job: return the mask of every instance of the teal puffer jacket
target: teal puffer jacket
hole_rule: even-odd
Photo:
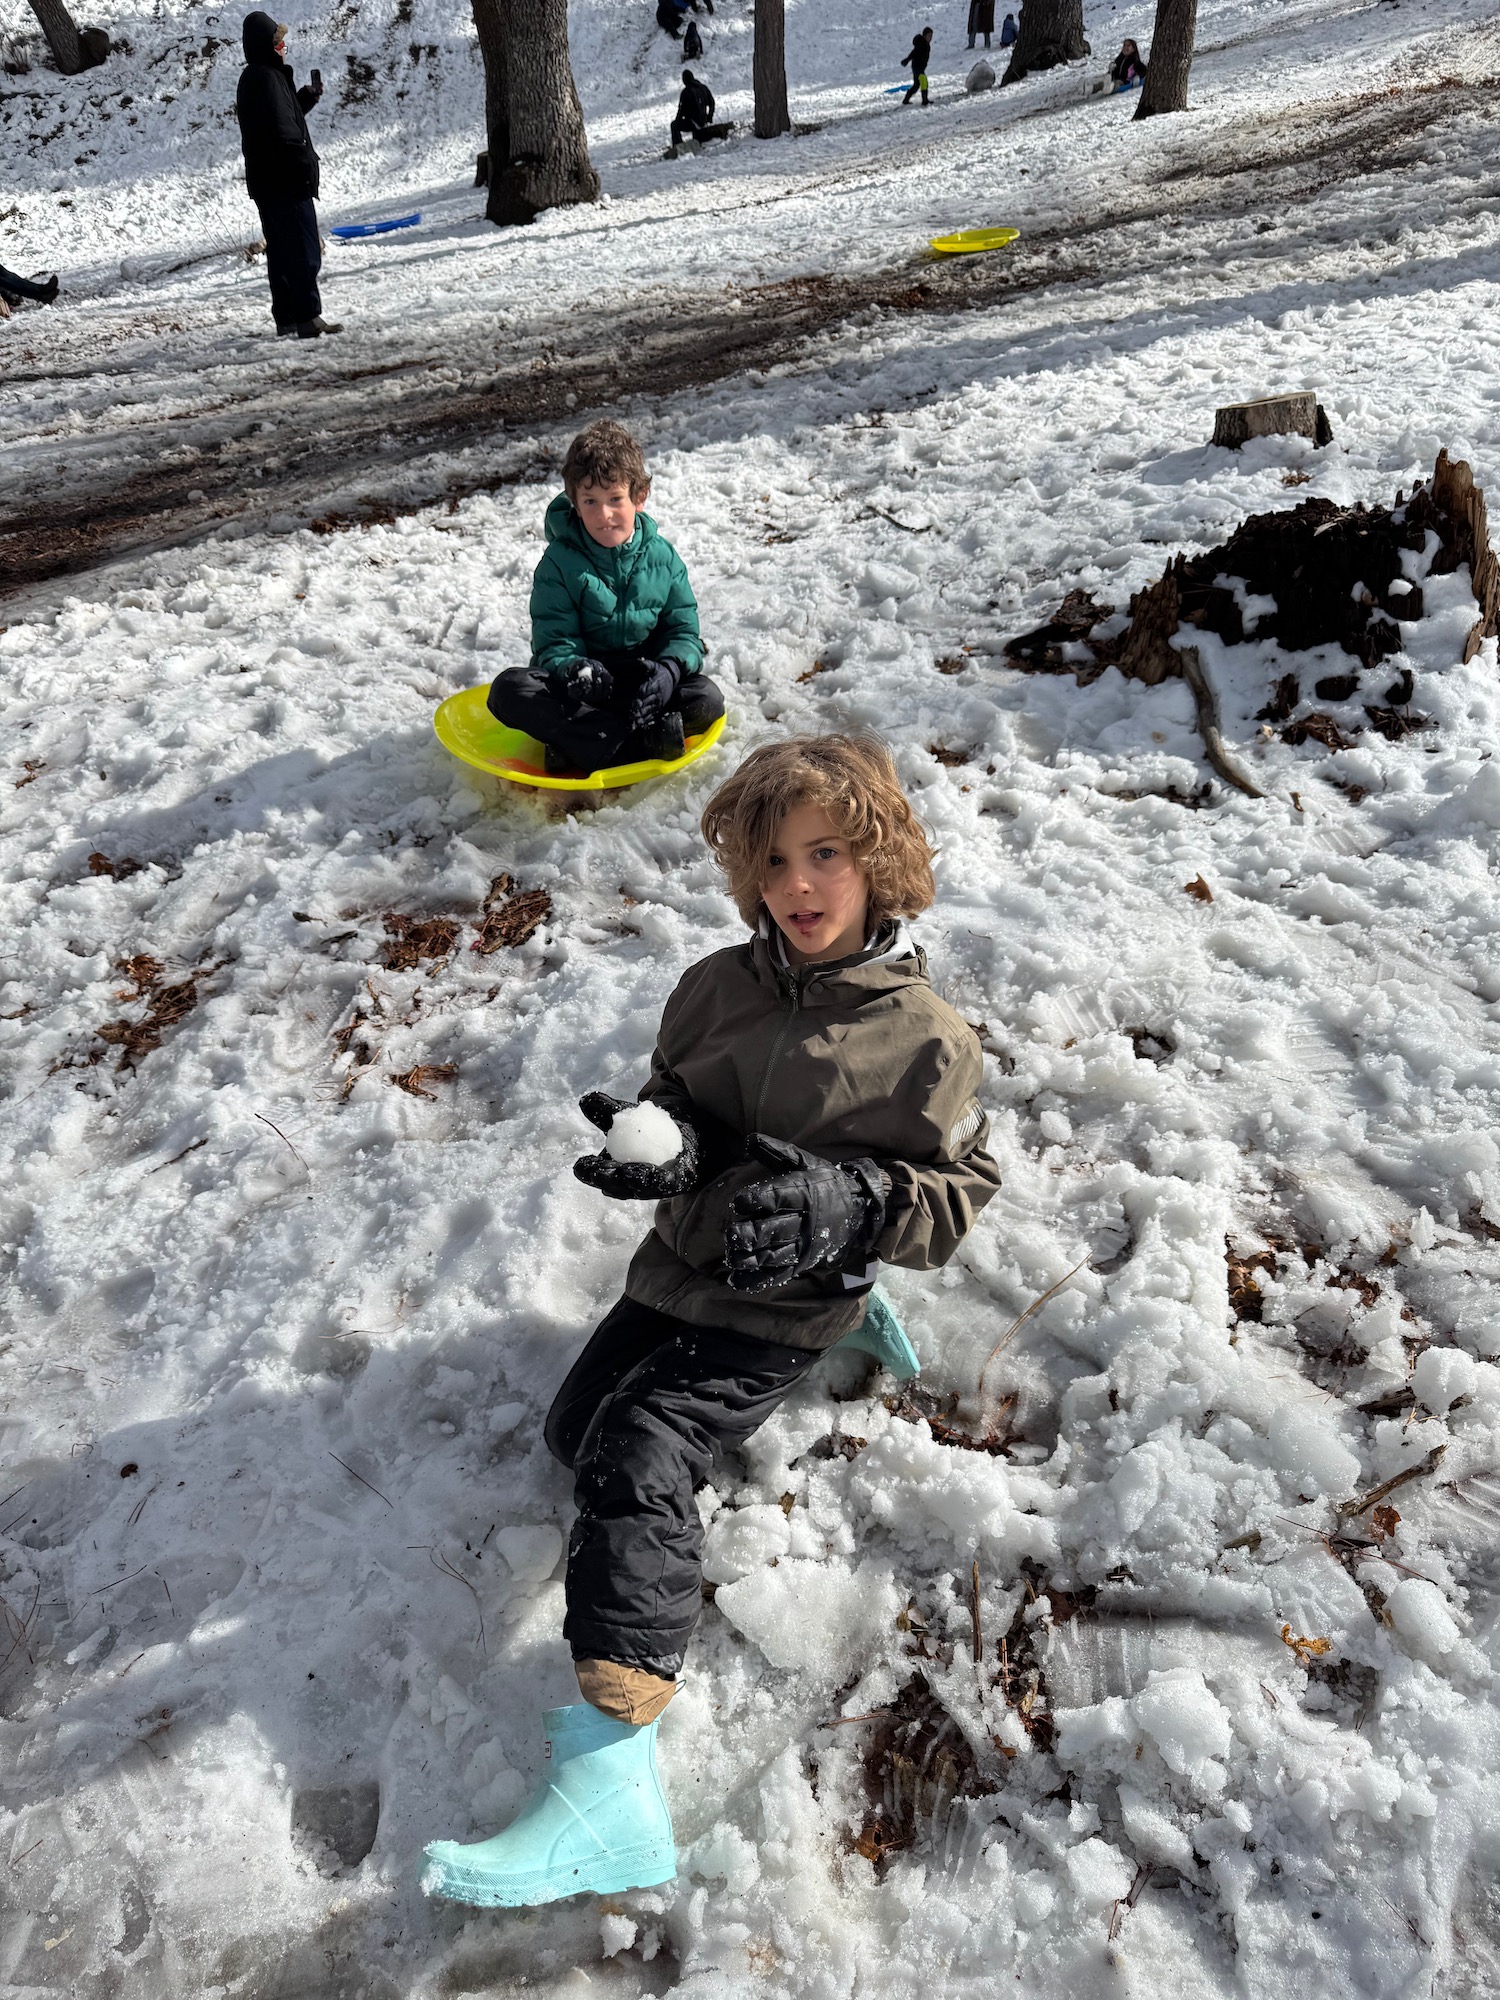
[[[640,514],[630,542],[611,550],[592,541],[566,494],[560,494],[548,507],[544,524],[549,545],[535,571],[530,601],[533,668],[561,674],[577,659],[628,652],[677,660],[689,674],[700,670],[704,653],[695,601],[682,560],[648,515]]]

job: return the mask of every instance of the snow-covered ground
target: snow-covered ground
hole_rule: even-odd
[[[97,14],[134,52],[81,79],[8,78],[2,262],[61,266],[73,305],[0,323],[0,424],[13,491],[77,491],[368,392],[396,362],[471,380],[634,307],[920,264],[936,225],[1015,219],[1034,285],[973,310],[869,312],[755,374],[628,406],[658,473],[654,510],[689,562],[733,718],[722,751],[679,783],[559,820],[452,763],[430,735],[434,703],[516,661],[562,423],[435,459],[466,489],[490,454],[511,482],[343,533],[256,524],[40,586],[1,606],[5,1328],[0,1356],[0,1980],[14,1993],[408,1996],[466,1993],[900,1994],[1474,1996],[1499,1988],[1500,1570],[1500,1019],[1496,642],[1460,663],[1474,608],[1465,572],[1424,582],[1424,615],[1360,691],[1371,702],[1407,667],[1427,732],[1289,748],[1257,720],[1276,679],[1348,667],[1204,641],[1230,742],[1267,794],[1184,805],[1208,776],[1185,687],[1019,675],[1001,648],[1078,586],[1113,604],[1251,514],[1312,497],[1390,503],[1448,446],[1500,489],[1495,30],[1481,5],[1202,5],[1193,112],[1143,129],[1069,73],[965,104],[959,8],[942,15],[930,112],[881,98],[921,8],[789,7],[795,141],[660,161],[676,66],[640,1],[575,9],[575,60],[609,204],[494,233],[466,185],[479,85],[461,6],[306,15],[294,50],[325,70],[326,220],[423,205],[410,238],[328,253],[327,297],[351,335],[307,349],[271,341],[260,266],[205,252],[250,235],[223,124],[235,73],[232,16]],[[576,1184],[580,1091],[638,1083],[671,983],[740,929],[695,831],[703,799],[737,754],[782,730],[865,724],[883,729],[942,847],[939,904],[918,927],[943,990],[988,1037],[987,1096],[1005,1186],[948,1273],[888,1278],[950,1425],[981,1431],[1007,1397],[1005,1453],[965,1450],[831,1362],[703,1495],[715,1596],[661,1738],[683,1861],[672,1889],[499,1916],[424,1904],[414,1885],[423,1841],[493,1830],[537,1778],[539,1710],[573,1694],[559,1627],[569,1488],[539,1439],[549,1395],[617,1285],[642,1218]],[[1336,443],[1207,447],[1216,403],[1305,384],[1330,410]],[[498,876],[552,901],[527,943],[479,953],[481,908]],[[702,73],[744,117],[749,7],[720,0]],[[452,919],[451,949],[396,966],[389,915]],[[1446,1445],[1437,1465],[1390,1495],[1399,1523],[1337,1510]],[[1092,73],[1150,10],[1091,8]],[[1257,1266],[1261,1319],[1231,1309],[1226,1248]],[[402,450],[351,490],[402,496]],[[984,1371],[1018,1314],[1089,1258]]]

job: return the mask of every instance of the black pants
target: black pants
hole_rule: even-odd
[[[0,265],[0,292],[9,296],[45,302],[49,295],[45,286],[24,278]]]
[[[494,680],[486,702],[499,721],[553,747],[585,773],[627,760],[636,740],[627,715],[640,683],[639,663],[611,655],[605,661],[615,681],[609,700],[597,706],[577,703],[567,696],[557,676],[528,667],[506,670]],[[701,674],[685,676],[670,706],[681,713],[685,736],[696,736],[724,713],[724,698],[718,686]]]
[[[701,1610],[702,1529],[693,1492],[711,1471],[715,1453],[737,1447],[766,1421],[819,1354],[692,1324],[622,1298],[602,1321],[560,1388],[546,1420],[545,1439],[553,1455],[574,1471],[578,1513],[569,1548],[564,1635],[575,1659],[613,1660],[671,1678],[678,1672]]]
[[[684,137],[690,136],[699,140],[702,134],[712,129],[707,125],[699,125],[679,118],[672,121],[670,132],[670,142],[673,147],[680,146]]]
[[[322,259],[314,200],[308,198],[257,202],[266,244],[266,263],[274,317],[278,328],[297,327],[321,316],[322,307],[317,279]]]

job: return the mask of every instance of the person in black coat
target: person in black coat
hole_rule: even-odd
[[[262,11],[247,15],[241,32],[246,62],[238,82],[236,102],[248,192],[259,210],[264,235],[273,314],[279,335],[312,338],[341,329],[323,319],[317,276],[322,260],[315,205],[319,187],[319,162],[304,115],[322,96],[321,78],[315,69],[311,85],[298,89],[283,56],[286,28]]]
[[[933,29],[930,25],[925,27],[915,36],[911,51],[901,59],[902,66],[910,65],[912,73],[912,82],[903,99],[903,106],[910,103],[913,96],[920,90],[923,107],[929,104],[927,69],[933,38]]]
[[[994,27],[995,0],[970,0],[968,19],[968,48],[973,49],[976,44],[976,35],[983,32],[985,48],[989,48]]]
[[[690,70],[684,69],[682,73],[683,88],[680,95],[677,115],[671,126],[671,145],[675,149],[687,134],[697,138],[714,122],[715,102],[713,94]]]

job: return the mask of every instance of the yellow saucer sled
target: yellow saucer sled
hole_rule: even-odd
[[[1004,248],[1019,237],[1019,229],[1012,227],[970,229],[930,240],[930,250],[940,255],[970,254]]]
[[[673,760],[649,759],[583,773],[552,774],[545,770],[543,745],[532,737],[502,724],[487,709],[487,684],[454,693],[441,704],[434,716],[434,731],[444,747],[463,762],[507,781],[540,789],[572,792],[621,788],[676,773],[697,760],[717,742],[725,726],[725,717],[719,717],[701,734],[687,738],[684,755]]]

